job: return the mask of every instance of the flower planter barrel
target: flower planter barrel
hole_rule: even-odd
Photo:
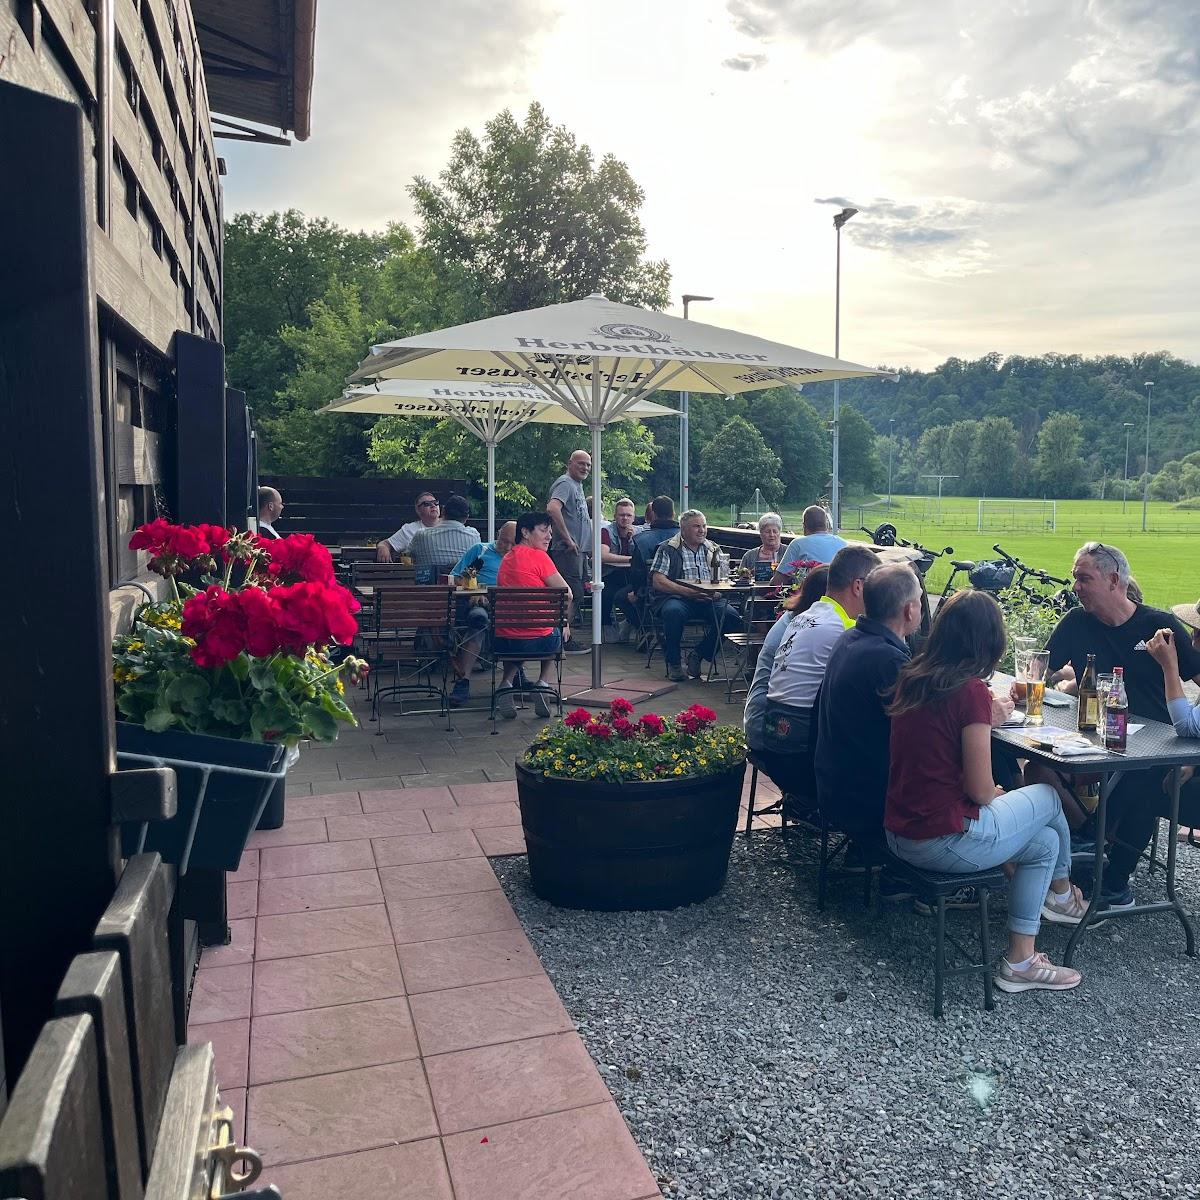
[[[704,900],[723,887],[738,816],[745,762],[717,775],[668,781],[613,783],[547,777],[516,764],[519,800],[533,889],[541,898],[561,907],[601,910],[666,909]]]

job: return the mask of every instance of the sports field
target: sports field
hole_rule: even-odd
[[[991,547],[998,542],[1011,555],[1060,577],[1069,577],[1074,551],[1089,538],[1112,542],[1125,552],[1149,603],[1164,607],[1184,601],[1195,602],[1200,591],[1200,511],[1181,510],[1168,503],[1150,503],[1147,534],[1141,532],[1141,503],[1131,497],[1123,516],[1121,501],[1069,500],[1057,501],[1056,530],[1048,529],[1050,507],[1039,505],[985,508],[985,529],[978,532],[978,500],[964,497],[944,497],[939,515],[937,497],[894,496],[891,510],[882,502],[861,507],[862,524],[872,529],[886,520],[896,525],[900,536],[934,549],[954,546],[954,557],[967,560],[994,556]],[[926,579],[930,591],[940,591],[950,572],[946,557],[935,562]],[[860,507],[843,506],[843,534],[851,537],[860,517]],[[799,530],[800,511],[783,512],[788,527]]]

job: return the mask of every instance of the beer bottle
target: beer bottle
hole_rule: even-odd
[[[1125,752],[1127,744],[1128,720],[1128,702],[1124,682],[1123,667],[1114,667],[1114,678],[1108,693],[1105,710],[1104,746],[1106,750],[1121,753]]]
[[[1077,719],[1077,727],[1080,732],[1095,733],[1097,729],[1099,714],[1099,701],[1094,654],[1088,654],[1086,667],[1077,689],[1078,704]]]

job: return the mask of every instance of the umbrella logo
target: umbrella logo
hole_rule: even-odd
[[[656,342],[668,342],[672,340],[669,334],[663,333],[641,325],[626,323],[610,323],[599,326],[595,332],[603,336],[621,340],[632,340]]]

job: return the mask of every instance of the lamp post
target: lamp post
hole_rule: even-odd
[[[834,533],[840,529],[840,423],[840,381],[835,378],[833,391],[831,513]],[[835,358],[840,357],[840,243],[842,226],[860,210],[847,206],[832,218],[836,234],[835,295]]]
[[[685,391],[680,394],[680,408],[681,412],[679,442],[680,513],[690,508],[689,499],[689,417],[690,393]],[[682,298],[684,320],[688,319],[690,302],[698,302],[711,301],[714,297],[694,294],[684,294]]]
[[[1134,426],[1134,422],[1124,422],[1123,426],[1125,430],[1125,439],[1126,443],[1125,452],[1125,458],[1122,513],[1125,514],[1127,510],[1128,475],[1129,465],[1130,441],[1130,431]]]
[[[892,505],[892,475],[894,444],[894,434],[895,418],[889,418],[889,453],[888,476],[888,496],[887,505],[889,512]]]
[[[1145,472],[1143,492],[1142,532],[1147,532],[1148,496],[1150,475],[1149,468],[1150,434],[1151,397],[1154,381],[1146,381],[1144,385],[1146,390],[1147,404],[1146,429],[1145,460],[1144,468]]]

